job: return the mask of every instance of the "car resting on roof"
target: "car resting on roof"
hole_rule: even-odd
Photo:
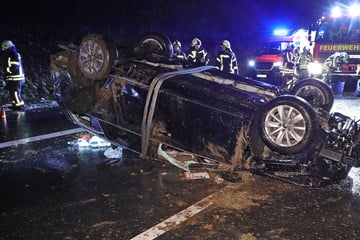
[[[85,36],[79,46],[63,46],[63,50],[51,55],[51,69],[54,82],[54,94],[58,102],[66,111],[70,119],[76,124],[116,145],[139,153],[142,158],[156,158],[165,159],[188,172],[194,166],[223,172],[229,176],[243,169],[285,180],[297,184],[307,186],[318,186],[339,182],[345,178],[352,167],[359,167],[359,123],[340,113],[329,113],[334,100],[330,87],[320,80],[311,78],[298,81],[288,92],[280,91],[278,87],[245,77],[222,72],[212,66],[204,66],[193,68],[186,68],[180,64],[171,61],[172,47],[170,40],[162,33],[151,33],[142,37],[139,42],[131,46],[119,46],[101,35],[91,34]],[[190,161],[182,161],[171,155],[174,151],[192,156]]]

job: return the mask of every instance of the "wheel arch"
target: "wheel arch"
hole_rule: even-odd
[[[290,92],[292,94],[300,97],[304,99],[309,102],[312,106],[316,107],[320,107],[329,112],[330,111],[332,107],[334,102],[334,98],[331,87],[326,83],[320,79],[314,78],[307,78],[299,80],[298,80],[291,89]],[[306,92],[306,88],[310,88],[311,87],[316,88],[318,96],[315,96],[307,91]],[[317,97],[319,98],[314,98]]]

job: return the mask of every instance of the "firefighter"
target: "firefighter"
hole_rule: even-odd
[[[218,54],[216,61],[217,67],[222,71],[238,75],[239,74],[238,69],[237,61],[235,53],[232,51],[230,43],[228,40],[223,40],[220,45],[221,49]]]
[[[209,57],[207,52],[203,47],[200,39],[198,38],[194,38],[191,43],[191,47],[187,55],[188,61],[188,67],[195,67],[207,65],[209,62]]]
[[[294,59],[294,48],[295,48],[293,44],[291,44],[284,50],[283,57],[283,67],[286,68],[290,69],[294,68],[295,64]]]
[[[309,77],[308,66],[310,62],[313,62],[313,57],[308,46],[305,46],[303,49],[303,51],[300,56],[299,59],[299,69],[300,79],[307,78],[305,77]]]
[[[187,57],[185,52],[183,52],[181,46],[181,42],[177,40],[172,43],[173,47],[174,53],[173,51],[172,61],[174,61],[176,63],[180,63],[184,65],[185,65],[187,61]]]
[[[296,64],[298,61],[300,57],[300,46],[296,46],[298,47],[295,47],[293,53],[293,57],[295,65],[296,65]]]
[[[10,40],[6,40],[1,43],[1,47],[4,54],[3,55],[5,69],[4,70],[4,76],[6,84],[6,88],[10,93],[12,101],[12,110],[24,110],[24,102],[21,95],[21,88],[25,81],[25,77],[22,63],[21,56],[17,51],[15,44]]]

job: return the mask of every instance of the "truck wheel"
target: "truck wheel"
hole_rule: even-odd
[[[103,80],[107,78],[114,63],[115,58],[117,57],[117,53],[115,45],[109,41],[105,39],[102,35],[98,34],[88,34],[83,38],[79,48],[78,67],[81,72],[87,79],[94,80]]]
[[[306,78],[308,79],[303,79],[296,82],[294,86],[290,92],[294,95],[298,96],[305,99],[307,101],[313,106],[322,108],[329,112],[333,106],[334,98],[331,88],[329,85],[318,79],[312,78]]]
[[[267,146],[272,150],[282,154],[289,155],[301,152],[314,142],[315,137],[317,133],[317,122],[315,112],[310,105],[304,100],[295,96],[288,95],[275,98],[266,104],[264,106],[260,111],[259,116],[257,120],[260,131],[260,135],[266,146]]]
[[[164,34],[155,32],[156,33],[150,33],[145,35],[140,39],[139,44],[137,48],[137,51],[139,51],[143,54],[145,58],[150,58],[150,60],[156,59],[154,60],[165,59],[163,58],[168,59],[173,56],[173,49],[172,44],[168,37]]]

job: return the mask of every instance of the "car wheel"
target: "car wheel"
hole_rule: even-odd
[[[309,146],[314,140],[317,133],[317,126],[318,126],[315,113],[311,106],[305,100],[295,96],[285,95],[274,99],[264,105],[260,112],[258,120],[258,126],[261,126],[260,131],[260,135],[266,146],[268,146],[270,149],[279,153],[289,155],[299,153]]]
[[[165,35],[161,33],[149,33],[142,37],[139,42],[138,51],[142,52],[145,56],[147,58],[158,59],[165,58],[169,59],[173,54],[173,49],[172,44],[168,37]]]
[[[331,109],[333,105],[334,99],[331,88],[329,85],[322,81],[318,79],[314,79],[308,78],[309,79],[304,79],[299,81],[295,83],[295,86],[291,89],[291,93],[304,99],[309,102],[312,106],[316,107],[320,107],[329,112]]]
[[[81,72],[87,79],[94,80],[103,80],[107,78],[114,63],[115,58],[117,57],[117,53],[116,48],[113,43],[105,39],[102,35],[98,34],[88,34],[83,38],[79,48],[78,63],[78,67]]]

